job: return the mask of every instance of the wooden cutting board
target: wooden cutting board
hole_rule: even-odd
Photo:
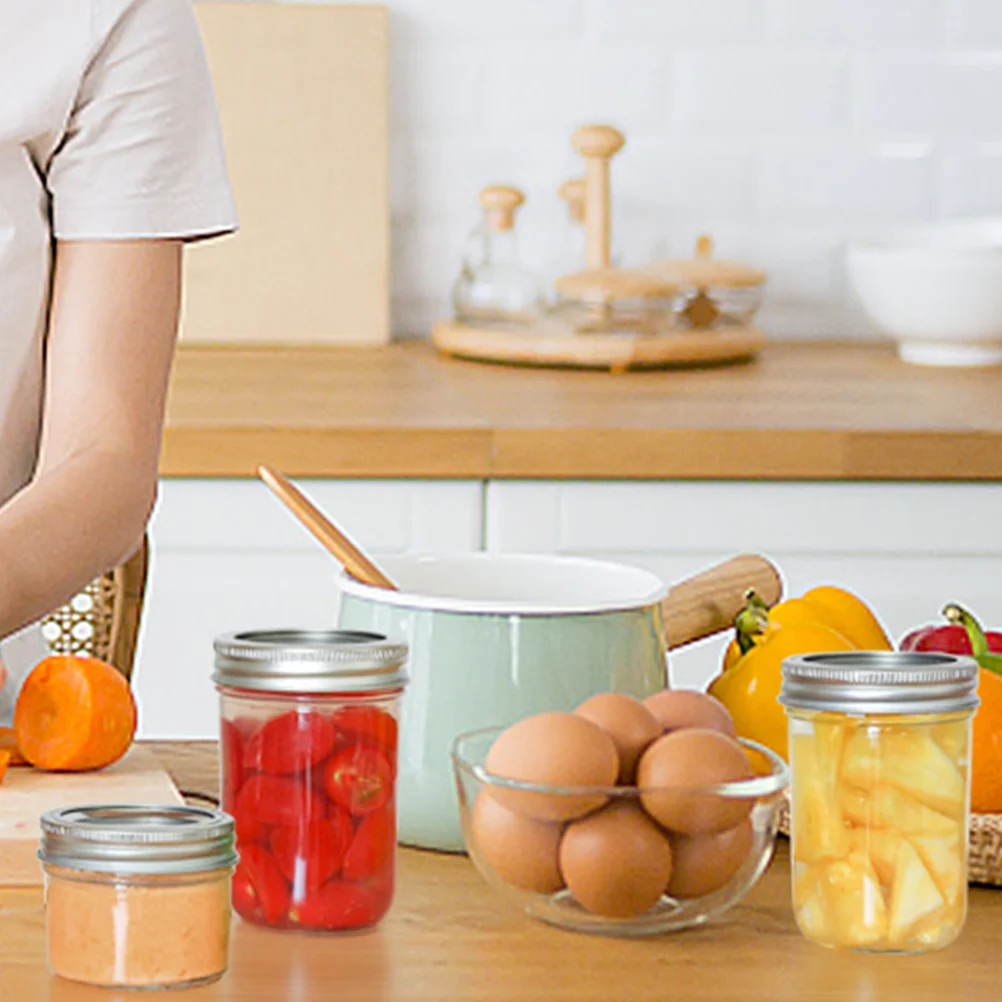
[[[177,804],[183,801],[176,787],[151,751],[134,745],[122,760],[102,771],[89,773],[47,773],[28,768],[10,768],[0,788],[0,886],[40,886],[44,880],[36,856],[40,834],[39,819],[43,812],[58,807],[91,804]]]
[[[240,227],[237,234],[190,246],[186,252],[181,337],[188,343],[367,345],[387,343],[390,332],[390,229],[388,167],[388,12],[384,6],[227,2],[199,2],[194,5],[213,80]]]

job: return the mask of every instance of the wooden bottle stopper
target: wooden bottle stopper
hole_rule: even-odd
[[[607,269],[611,262],[611,229],[609,161],[624,145],[626,139],[621,132],[608,125],[590,125],[579,128],[572,137],[572,145],[585,160],[585,210],[586,236],[586,262],[589,269]]]
[[[585,178],[565,181],[558,190],[558,194],[561,199],[567,202],[571,218],[575,223],[583,223],[585,219],[585,209],[586,187]]]
[[[525,196],[521,191],[513,187],[503,186],[490,186],[481,190],[479,197],[480,204],[485,209],[488,226],[495,231],[507,231],[513,229],[516,210],[525,202]]]

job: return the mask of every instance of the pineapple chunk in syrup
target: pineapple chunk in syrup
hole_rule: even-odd
[[[966,843],[962,844],[960,832],[956,831],[952,837],[913,836],[909,839],[949,907],[953,909],[964,893],[966,880],[963,870],[963,861],[967,850]]]
[[[848,834],[842,815],[838,790],[838,767],[844,730],[840,725],[814,723],[814,735],[802,734],[794,735],[791,748],[794,776],[792,787],[792,827],[796,858],[806,864],[844,858],[849,849]]]
[[[964,776],[941,746],[919,727],[895,729],[858,727],[850,736],[844,749],[841,766],[841,777],[849,785],[866,790],[873,790],[876,785],[886,785],[894,788],[932,809],[944,814],[954,814],[963,810],[965,790]]]
[[[903,840],[899,848],[891,893],[888,938],[890,943],[901,946],[914,934],[929,930],[944,916],[946,905],[944,898],[915,849],[907,840]]]
[[[890,828],[852,828],[849,837],[851,850],[855,855],[868,857],[882,886],[889,889],[893,881],[898,851],[902,838],[901,834]]]
[[[854,825],[870,829],[892,829],[903,835],[935,835],[947,837],[954,835],[958,829],[958,821],[934,810],[891,787],[875,786],[870,793],[849,787],[843,787],[840,804],[842,813],[847,821]]]
[[[966,719],[949,721],[928,725],[928,732],[933,739],[957,767],[963,770],[968,766],[970,722]]]
[[[820,943],[859,948],[903,947],[940,944],[963,921],[966,841],[963,825],[966,787],[965,724],[947,723],[935,728],[888,728],[816,721],[813,735],[796,735],[793,740],[794,904],[802,931]]]
[[[867,857],[853,854],[846,859],[828,863],[818,883],[818,892],[824,913],[828,918],[829,931],[838,945],[857,948],[874,946],[886,937],[888,925],[887,907],[877,876]]]

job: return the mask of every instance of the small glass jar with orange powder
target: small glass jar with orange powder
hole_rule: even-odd
[[[51,973],[73,981],[106,988],[153,989],[184,987],[208,983],[221,977],[228,966],[231,876],[237,859],[232,818],[222,812],[185,806],[112,806],[67,807],[43,814],[40,859],[45,873],[47,962]]]

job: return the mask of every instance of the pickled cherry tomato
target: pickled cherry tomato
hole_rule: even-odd
[[[239,915],[251,921],[264,921],[271,924],[278,923],[289,907],[289,888],[277,865],[265,847],[257,845],[249,845],[240,848],[240,861],[233,878],[233,904]]]
[[[395,755],[398,738],[398,725],[396,719],[390,714],[374,706],[347,706],[340,709],[334,715],[333,722],[338,735],[348,737],[356,743],[360,741],[373,744],[390,757]]]
[[[393,866],[396,844],[396,832],[395,819],[392,809],[384,809],[364,817],[358,826],[344,859],[342,871],[345,879],[357,881],[373,878]]]
[[[388,802],[393,793],[393,768],[385,754],[373,747],[361,745],[342,750],[334,755],[327,765],[325,773],[325,787],[331,799],[354,815],[363,815],[378,810]]]
[[[227,694],[220,734],[221,783],[224,808],[234,817],[240,862],[232,880],[233,909],[247,921],[278,929],[337,931],[373,925],[387,911],[393,899],[396,840],[394,793],[398,732],[396,717],[371,703],[315,698],[262,721],[261,706]]]
[[[335,741],[335,727],[331,720],[317,712],[293,710],[267,721],[245,745],[242,764],[245,769],[281,775],[289,775],[304,772],[325,759],[333,749]]]
[[[222,764],[222,796],[224,805],[232,805],[243,781],[243,738],[236,724],[224,719],[221,723],[220,740],[220,752]]]
[[[238,797],[234,804],[228,805],[224,802],[224,809],[228,810],[234,818],[236,841],[238,846],[266,840],[269,828],[261,822],[256,813],[256,809],[251,801],[246,797],[242,802]]]
[[[307,897],[303,902],[293,905],[289,913],[289,920],[306,928],[332,930],[360,928],[372,924],[378,920],[385,908],[373,890],[363,884],[333,880]]]
[[[247,812],[248,818],[264,825],[291,826],[308,823],[311,819],[319,819],[325,816],[325,806],[322,796],[299,779],[261,774],[254,774],[246,780],[237,797],[235,807],[237,813]]]
[[[329,817],[312,821],[304,825],[285,826],[274,829],[269,837],[272,854],[281,873],[293,886],[294,895],[302,889],[311,891],[320,887],[339,872],[353,835],[351,822],[344,812],[337,810]]]

